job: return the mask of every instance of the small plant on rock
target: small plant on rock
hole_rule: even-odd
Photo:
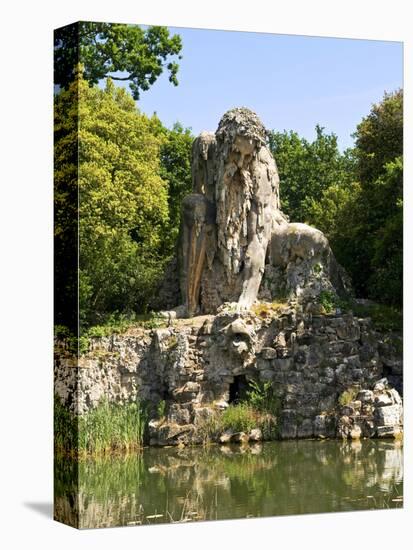
[[[326,312],[326,313],[330,313],[336,308],[337,302],[337,301],[336,297],[334,293],[330,291],[325,290],[320,292],[319,297],[319,302]]]
[[[351,402],[356,398],[358,392],[358,388],[352,387],[346,390],[339,396],[338,401],[339,405],[344,406],[348,405]]]
[[[253,380],[249,381],[249,382],[249,388],[246,393],[246,400],[254,409],[260,412],[269,412],[267,413],[277,414],[280,406],[279,398],[274,393],[272,381],[260,382]]]
[[[165,417],[166,411],[166,401],[164,400],[160,400],[157,405],[157,416],[159,419],[163,419]]]

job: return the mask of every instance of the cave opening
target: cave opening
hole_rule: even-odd
[[[233,381],[229,387],[229,402],[234,404],[238,403],[246,398],[249,385],[245,375],[238,375],[234,377]]]

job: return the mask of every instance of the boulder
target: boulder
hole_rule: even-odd
[[[234,433],[231,438],[231,442],[243,444],[248,443],[249,439],[249,435],[244,432],[236,432],[238,433]]]
[[[385,394],[384,392],[377,395],[376,395],[375,399],[375,403],[376,407],[380,407],[392,405],[393,404],[393,400],[391,396],[386,392]]]
[[[261,354],[263,358],[269,360],[277,358],[277,350],[273,348],[267,347],[263,347],[265,348],[262,348]]]
[[[391,405],[387,406],[377,407],[374,414],[377,426],[399,426],[402,422],[402,407],[399,405]]]
[[[364,404],[372,403],[374,399],[374,395],[373,391],[369,390],[362,390],[358,393],[357,398],[357,400],[361,401],[361,403],[366,403]]]
[[[352,429],[353,429],[353,423],[350,417],[345,415],[344,415],[339,418],[338,422],[337,431],[337,437],[344,439],[346,439],[350,437]]]
[[[350,438],[354,440],[355,439],[360,439],[360,438],[362,435],[362,430],[360,426],[356,424],[351,428],[349,435]]]
[[[219,442],[222,444],[226,444],[231,442],[231,439],[233,435],[233,432],[229,430],[224,431],[219,437]]]
[[[249,440],[254,442],[258,442],[262,440],[263,437],[261,429],[257,428],[253,428],[249,433]]]
[[[378,427],[377,428],[377,437],[381,438],[392,437],[397,438],[402,436],[402,430],[400,426],[380,426]]]
[[[375,383],[374,388],[373,387],[374,392],[381,392],[388,388],[388,382],[387,378],[383,378],[381,379]]]

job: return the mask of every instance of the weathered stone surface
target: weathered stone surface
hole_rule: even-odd
[[[219,415],[229,406],[230,400],[239,397],[234,388],[251,380],[258,382],[270,381],[278,402],[276,426],[281,438],[312,437],[360,437],[385,437],[395,437],[403,432],[402,400],[399,394],[382,375],[382,365],[378,349],[380,345],[370,324],[349,315],[315,318],[298,307],[286,306],[285,311],[273,311],[264,317],[253,313],[222,310],[218,315],[190,320],[176,320],[169,327],[153,330],[136,329],[134,333],[92,340],[89,353],[78,362],[69,356],[63,343],[57,343],[55,371],[55,391],[74,413],[82,414],[95,407],[103,398],[115,403],[143,401],[149,405],[151,420],[149,432],[152,444],[176,445],[202,442],[205,426],[214,415]],[[331,342],[326,342],[326,325],[332,330],[355,324],[360,327],[376,358],[374,363],[363,359],[361,351],[365,343],[352,340],[350,331],[348,340],[336,340],[340,344],[331,355]],[[263,359],[278,344],[288,356]],[[293,334],[312,334],[308,344],[299,346]],[[338,398],[345,392],[356,397],[344,406],[339,405]],[[157,419],[159,406],[163,401],[164,419]]]
[[[243,107],[232,109],[224,114],[215,133],[203,131],[194,141],[192,151],[192,193],[183,199],[179,245],[179,278],[184,315],[192,316],[204,312],[214,314],[223,303],[234,303],[239,310],[248,309],[258,297],[270,301],[285,295],[309,304],[313,309],[319,305],[312,300],[323,290],[347,296],[350,291],[349,279],[336,261],[326,238],[319,230],[301,223],[290,223],[280,209],[279,180],[276,164],[267,144],[267,131],[255,113]],[[337,325],[338,337],[356,339],[360,336],[355,326]],[[168,272],[166,288],[173,288]],[[312,335],[304,335],[307,340]]]
[[[253,428],[249,433],[249,440],[255,442],[257,442],[262,441],[263,437],[261,429],[257,428]]]
[[[249,435],[244,432],[236,432],[238,433],[234,433],[231,438],[231,442],[243,444],[248,443],[249,439]]]
[[[266,144],[267,132],[255,113],[245,108],[239,108],[227,112],[222,118],[215,134],[204,132],[194,141],[192,165],[193,193],[184,199],[180,240],[180,277],[182,297],[190,317],[199,311],[214,312],[225,302],[236,302],[242,308],[249,308],[257,297],[264,269],[266,253],[273,225],[277,219],[286,223],[286,219],[279,210],[279,180],[275,162]]]
[[[297,437],[297,414],[296,410],[292,409],[284,409],[281,414],[280,429],[280,437],[283,439],[291,439]]]
[[[381,392],[388,388],[388,382],[387,378],[383,378],[381,379],[375,383],[374,388],[373,388],[375,392]]]
[[[401,436],[402,434],[402,429],[398,426],[380,426],[378,427],[377,428],[377,436],[381,438],[389,437],[393,437],[397,438]]]
[[[321,438],[321,439],[326,438],[334,437],[336,434],[336,418],[332,415],[321,414],[315,416],[314,423],[314,436]]]
[[[358,393],[357,398],[359,400],[363,403],[367,404],[368,403],[373,403],[374,395],[373,391],[371,390],[363,390]]]
[[[378,407],[392,405],[393,401],[392,396],[387,393],[382,393],[376,397],[375,400],[375,405]]]
[[[219,442],[223,444],[229,443],[230,442],[234,432],[227,430],[219,436]]]
[[[191,418],[190,412],[188,408],[184,408],[177,403],[173,403],[169,408],[168,415],[168,419],[172,422],[181,425],[190,424]]]
[[[360,438],[362,435],[362,430],[360,426],[356,424],[355,426],[354,424],[350,431],[349,435],[351,439],[360,439]]]
[[[314,432],[312,420],[307,418],[308,419],[304,419],[297,429],[297,437],[300,438],[308,438],[312,437]]]
[[[402,405],[402,399],[400,395],[396,389],[394,388],[392,388],[387,391],[387,394],[391,397],[392,403],[399,405]]]
[[[337,436],[346,439],[351,436],[350,435],[353,427],[353,425],[352,421],[350,417],[346,415],[344,415],[339,418],[337,428]]]
[[[390,405],[376,408],[375,413],[375,417],[376,421],[379,426],[397,426],[401,424],[402,420],[402,407],[399,405]]]
[[[277,349],[267,347],[262,349],[262,357],[269,360],[277,358]]]

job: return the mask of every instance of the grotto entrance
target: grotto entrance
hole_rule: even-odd
[[[246,393],[249,386],[245,375],[238,375],[234,377],[233,381],[229,387],[229,403],[237,403],[241,401],[246,398]]]

